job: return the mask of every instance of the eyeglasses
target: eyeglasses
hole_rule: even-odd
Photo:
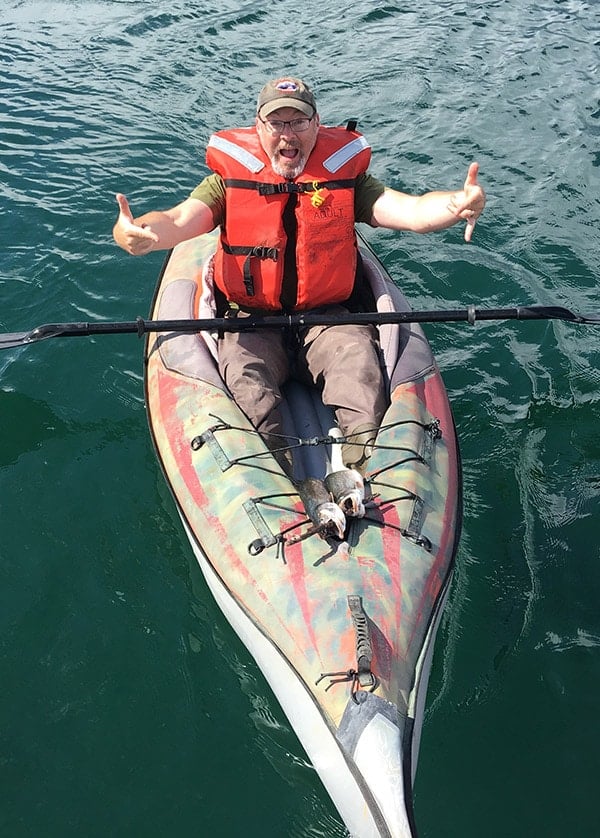
[[[314,116],[310,118],[299,118],[287,121],[279,120],[264,120],[259,116],[260,122],[264,124],[268,132],[274,135],[283,133],[285,129],[285,126],[289,126],[293,133],[301,133],[307,131]]]

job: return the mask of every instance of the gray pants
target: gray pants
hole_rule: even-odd
[[[379,346],[375,326],[333,325],[311,327],[301,330],[295,341],[285,330],[273,329],[224,333],[219,342],[219,367],[223,378],[238,404],[258,430],[266,435],[264,440],[269,446],[278,444],[275,439],[270,442],[267,434],[282,434],[282,423],[280,409],[282,398],[281,387],[290,376],[315,385],[322,391],[323,402],[332,408],[343,434],[348,435],[360,427],[378,428],[387,407],[386,388],[379,360]],[[347,310],[340,306],[331,306],[324,312],[328,314]]]

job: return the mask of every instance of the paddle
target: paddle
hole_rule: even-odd
[[[315,325],[344,324],[364,324],[373,323],[377,325],[412,323],[466,322],[473,324],[478,321],[503,320],[561,320],[579,324],[600,324],[600,314],[583,315],[563,307],[534,305],[514,308],[479,309],[474,306],[462,309],[422,311],[350,313],[334,316],[314,313],[238,318],[221,318],[178,320],[145,320],[141,318],[127,322],[70,323],[48,324],[36,327],[30,331],[0,334],[0,349],[8,349],[27,345],[50,338],[133,333],[139,336],[153,332],[240,331],[272,327],[303,327]]]

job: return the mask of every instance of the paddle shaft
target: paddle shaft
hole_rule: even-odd
[[[141,335],[156,332],[245,331],[260,328],[286,327],[301,328],[316,325],[349,324],[374,324],[378,325],[412,323],[468,322],[473,325],[478,321],[505,320],[547,320],[554,319],[583,324],[600,324],[600,314],[583,315],[562,307],[533,305],[513,308],[479,309],[472,305],[465,309],[394,312],[373,312],[322,314],[312,312],[282,315],[178,320],[146,320],[139,318],[134,321],[114,322],[45,324],[28,332],[0,334],[0,349],[21,346],[53,337],[72,337],[131,333]]]

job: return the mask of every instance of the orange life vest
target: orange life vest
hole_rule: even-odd
[[[225,186],[225,217],[215,259],[215,281],[227,299],[243,307],[267,311],[302,310],[348,300],[353,290],[357,264],[357,245],[354,224],[354,190],[356,177],[367,170],[371,155],[369,145],[359,133],[345,129],[319,127],[315,146],[309,157],[304,171],[292,182],[274,173],[254,128],[241,128],[218,132],[211,137],[207,150],[207,166],[222,176]],[[295,260],[285,256],[289,224],[284,222],[284,212],[289,200],[296,201],[294,212],[296,231]]]

